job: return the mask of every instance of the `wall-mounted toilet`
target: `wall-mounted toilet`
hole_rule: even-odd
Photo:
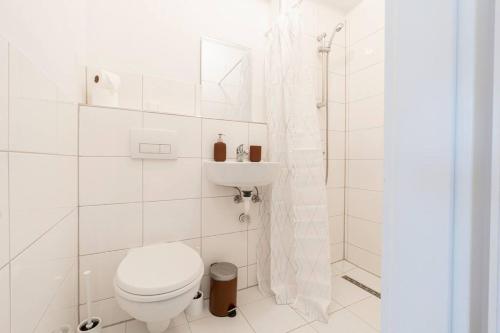
[[[189,306],[193,298],[197,294],[204,271],[204,266],[202,260],[196,251],[182,243],[176,242],[170,243],[158,244],[130,250],[117,269],[114,281],[115,296],[120,307],[129,314],[136,319],[145,322],[150,333],[160,333],[165,331],[168,327],[171,319],[175,317]]]

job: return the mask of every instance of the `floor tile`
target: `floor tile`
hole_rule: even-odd
[[[372,295],[365,291],[359,287],[347,281],[340,276],[336,276],[336,277],[332,279],[332,299],[344,307],[355,303],[372,296]]]
[[[241,310],[253,329],[258,333],[284,333],[306,324],[305,320],[288,305],[277,305],[273,297],[269,297],[262,300],[241,306]]]
[[[124,323],[120,324],[107,327],[102,330],[103,332],[104,333],[125,333],[126,331],[126,324]]]
[[[351,270],[344,274],[354,279],[379,292],[381,291],[381,278],[360,268],[356,268],[352,270]]]
[[[261,293],[257,285],[253,287],[249,288],[238,291],[237,300],[238,307],[247,304],[264,299],[266,296]]]
[[[292,331],[289,332],[291,333],[317,333],[310,325],[306,325]]]
[[[125,333],[149,333],[145,323],[140,321],[134,320],[126,323],[126,328]],[[187,324],[188,323],[183,324],[179,324],[175,322],[175,318],[170,324],[169,328],[164,332],[167,333],[190,333],[190,330]]]
[[[337,311],[341,310],[344,307],[337,302],[333,300],[332,301],[329,307],[328,312],[330,314]]]
[[[332,264],[332,274],[338,275],[343,274],[347,272],[356,268],[356,266],[348,262],[348,261],[343,260]]]
[[[348,307],[347,309],[363,320],[371,326],[378,330],[382,329],[381,328],[381,300],[375,297],[371,297],[356,304],[354,304]]]
[[[227,317],[216,317],[211,315],[208,317],[198,320],[194,321],[189,324],[191,329],[191,333],[253,333],[252,329],[240,312],[236,317],[231,318]]]
[[[330,315],[328,323],[315,322],[310,325],[318,332],[321,333],[376,333],[377,331],[366,323],[347,310],[345,309],[334,313]]]

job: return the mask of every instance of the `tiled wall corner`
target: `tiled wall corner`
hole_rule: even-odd
[[[349,261],[375,274],[380,275],[382,232],[383,183],[384,109],[384,0],[364,0],[348,13],[347,64],[348,110],[346,179],[347,183],[346,196],[346,256]]]
[[[43,73],[21,52],[13,45],[0,38],[0,295],[0,325],[5,332],[45,332],[54,331],[67,327],[73,328],[77,323],[77,233],[78,213],[77,204],[77,101],[71,101],[64,97],[57,84]],[[28,303],[30,311],[26,311]]]

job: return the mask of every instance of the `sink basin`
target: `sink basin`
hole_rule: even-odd
[[[218,185],[245,188],[250,188],[256,186],[263,186],[272,183],[278,175],[279,169],[279,162],[239,162],[227,161],[225,162],[205,162],[206,173],[209,180],[210,181]]]

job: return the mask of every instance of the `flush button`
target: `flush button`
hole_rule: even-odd
[[[169,144],[161,144],[160,147],[160,153],[165,154],[171,154],[171,145]]]
[[[161,146],[157,144],[153,144],[141,143],[139,149],[140,153],[159,153],[160,147]]]

